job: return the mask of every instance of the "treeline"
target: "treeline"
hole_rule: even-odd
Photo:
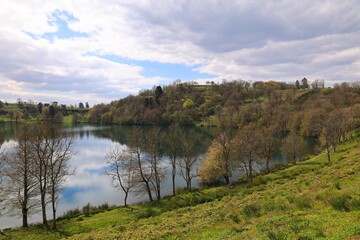
[[[218,123],[220,127],[220,133],[213,141],[200,168],[199,174],[202,181],[211,182],[223,178],[228,184],[233,171],[240,171],[245,173],[245,178],[252,181],[254,175],[260,171],[269,172],[270,161],[277,145],[281,145],[281,150],[287,160],[294,163],[304,158],[305,143],[302,137],[311,136],[316,142],[315,152],[326,150],[328,161],[331,162],[331,153],[336,151],[338,144],[348,139],[360,125],[360,89],[358,84],[343,83],[331,88],[314,87],[307,91],[296,91],[274,92],[265,99],[242,106],[237,112],[225,107],[216,114]]]
[[[87,113],[90,107],[86,101],[85,105],[81,102],[76,106],[72,105],[68,106],[64,104],[59,104],[58,102],[46,103],[41,103],[43,102],[36,103],[31,100],[27,101],[24,101],[19,98],[16,103],[10,103],[0,101],[0,122],[4,122],[6,120],[12,123],[17,123],[27,121],[46,120],[50,120],[57,123],[63,122],[63,118],[67,116],[72,116],[72,122],[75,123],[80,121],[83,116]]]
[[[73,173],[69,167],[69,161],[73,153],[74,139],[51,122],[42,122],[35,125],[27,124],[22,125],[17,133],[17,143],[0,152],[0,214],[22,215],[22,227],[28,227],[28,217],[34,213],[41,212],[43,225],[48,229],[47,211],[47,207],[50,206],[52,211],[52,226],[56,229],[56,211],[57,203],[67,176]]]
[[[255,102],[265,96],[273,96],[277,98],[278,92],[285,92],[285,90],[295,89],[294,85],[281,82],[255,82],[252,86],[249,82],[243,81],[235,81],[229,82],[225,81],[221,84],[217,84],[213,82],[206,85],[199,85],[195,82],[190,82],[182,83],[178,81],[162,87],[158,86],[150,90],[143,90],[136,96],[131,95],[125,98],[119,100],[113,101],[109,104],[105,104],[95,105],[89,112],[88,117],[88,121],[92,123],[104,123],[150,125],[168,124],[175,123],[182,125],[192,125],[204,121],[210,121],[214,114],[224,108],[230,109],[235,112],[248,102]]]
[[[163,86],[155,86],[149,90],[143,90],[136,96],[131,95],[125,98],[119,100],[113,101],[109,104],[103,104],[95,105],[89,112],[87,116],[87,121],[91,123],[113,124],[148,125],[159,125],[176,123],[182,125],[192,125],[196,124],[209,125],[220,125],[216,121],[215,114],[227,112],[226,113],[232,116],[233,125],[236,126],[241,122],[246,122],[259,112],[259,106],[265,102],[271,108],[284,102],[291,102],[303,95],[300,99],[306,100],[307,97],[314,94],[319,95],[330,94],[338,89],[359,89],[358,83],[352,85],[345,83],[340,85],[336,85],[334,89],[325,89],[325,85],[324,81],[316,80],[311,83],[305,78],[292,84],[272,81],[266,82],[257,81],[252,84],[243,80],[235,81],[224,81],[219,84],[210,82],[205,85],[199,85],[195,82],[188,82],[182,83],[178,80],[172,84]]]

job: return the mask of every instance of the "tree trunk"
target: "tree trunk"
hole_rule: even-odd
[[[151,192],[151,189],[148,181],[145,182],[147,190],[149,197],[149,201],[152,202],[153,200]]]
[[[51,197],[52,206],[53,218],[53,229],[56,229],[56,206],[55,191],[54,184],[53,182]]]
[[[228,175],[225,175],[223,176],[227,185],[231,184],[230,183],[230,179]]]
[[[268,157],[266,160],[266,167],[267,173],[271,173],[270,172],[269,164],[270,160]]]
[[[172,182],[173,196],[177,195],[176,194],[175,180],[176,176],[176,168],[175,164],[173,164],[172,173]]]
[[[128,191],[125,191],[124,205],[126,208],[127,206],[127,201],[128,195]]]
[[[331,162],[330,155],[329,145],[327,142],[326,144],[327,156],[329,164]]]
[[[42,193],[41,195],[41,199],[42,215],[43,225],[46,227],[48,227],[47,219],[46,214],[46,205],[45,198],[45,194]]]
[[[22,213],[23,227],[28,227],[28,219],[27,215],[28,209],[25,207],[22,208]]]

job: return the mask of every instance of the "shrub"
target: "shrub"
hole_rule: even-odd
[[[90,216],[91,212],[90,213],[91,207],[89,202],[87,205],[86,203],[86,205],[82,207],[82,211],[83,213],[86,217]]]
[[[287,236],[287,234],[281,231],[268,231],[266,234],[269,239],[272,240],[284,240],[288,239]]]
[[[261,207],[255,204],[249,204],[245,205],[243,209],[243,213],[248,217],[258,217],[260,216],[261,208]]]
[[[331,199],[330,202],[331,206],[335,209],[339,211],[343,211],[346,212],[350,211],[350,206],[349,202],[350,198],[348,195],[340,195],[342,196],[338,196]]]

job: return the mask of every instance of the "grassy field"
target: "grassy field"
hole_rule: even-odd
[[[58,239],[62,238],[73,239],[269,239],[273,240],[278,239],[360,239],[360,138],[356,138],[340,146],[337,152],[332,154],[332,162],[328,163],[324,153],[292,166],[284,167],[270,174],[258,176],[253,182],[231,186],[206,189],[163,199],[152,203],[146,203],[132,206],[128,208],[119,208],[87,216],[82,215],[75,218],[59,221],[59,231],[47,231],[38,226],[33,226],[28,229],[7,230],[0,239]]]

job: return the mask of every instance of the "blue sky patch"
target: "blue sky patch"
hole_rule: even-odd
[[[49,32],[42,35],[38,36],[34,34],[27,32],[26,33],[33,38],[38,38],[38,37],[46,39],[50,41],[54,41],[54,38],[63,39],[75,38],[80,37],[89,37],[89,35],[85,33],[77,32],[76,32],[72,30],[68,27],[68,23],[75,22],[79,20],[73,16],[73,15],[66,11],[63,11],[57,10],[53,12],[51,17],[48,21],[49,24],[53,26],[57,26],[58,31],[54,32]]]
[[[200,65],[187,66],[182,64],[164,63],[157,62],[153,61],[135,60],[120,57],[113,55],[106,55],[90,54],[90,55],[105,59],[113,62],[130,65],[142,67],[141,75],[145,77],[162,77],[170,79],[175,79],[173,80],[179,79],[183,81],[187,81],[205,78],[213,78],[217,76],[203,73],[194,70],[202,66]]]

